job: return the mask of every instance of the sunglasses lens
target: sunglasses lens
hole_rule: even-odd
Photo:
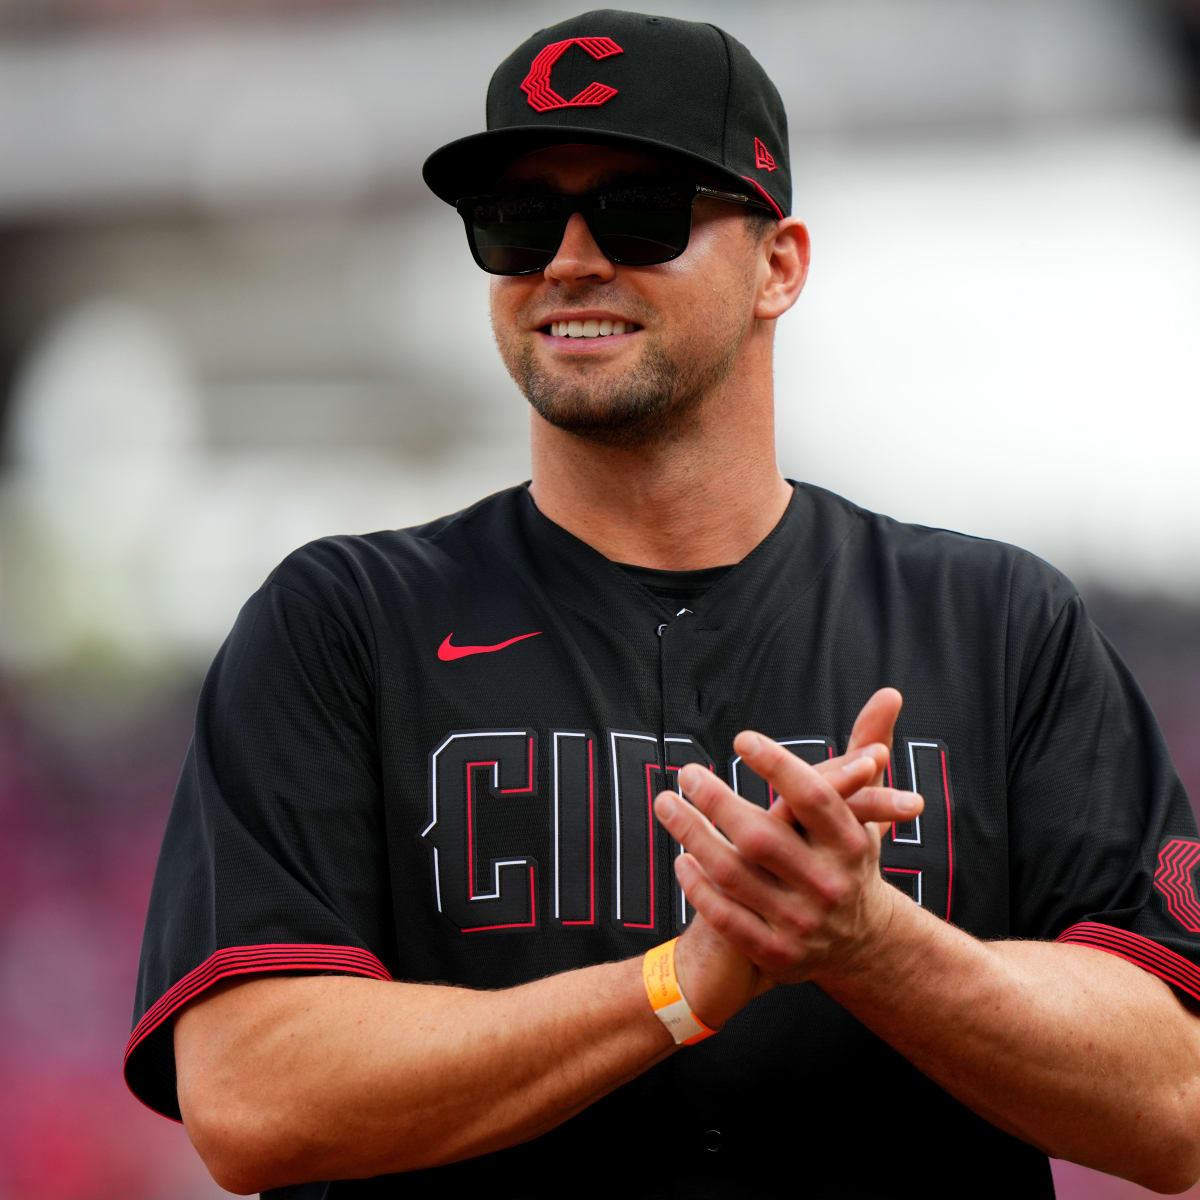
[[[687,245],[690,231],[691,203],[696,189],[690,185],[673,183],[639,185],[625,185],[609,188],[577,200],[599,249],[612,263],[637,266],[659,264],[679,256]],[[560,247],[576,198],[554,194],[519,194],[480,197],[459,203],[476,260],[490,273],[509,275],[525,274],[543,270],[552,260]]]
[[[610,261],[624,265],[654,265],[678,257],[686,247],[690,233],[692,188],[668,184],[621,187],[598,194],[588,216],[588,223],[600,249]]]
[[[474,201],[463,214],[477,258],[487,271],[499,274],[522,274],[544,269],[555,255],[565,232],[567,215],[556,196],[514,195],[487,197]]]

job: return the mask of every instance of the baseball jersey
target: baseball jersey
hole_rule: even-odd
[[[170,1018],[217,980],[263,972],[330,973],[496,989],[597,962],[629,958],[682,931],[692,915],[672,873],[677,847],[652,816],[651,799],[691,760],[710,766],[751,802],[769,806],[771,791],[731,751],[736,732],[755,727],[814,762],[843,752],[858,709],[880,685],[904,693],[888,781],[923,793],[926,809],[883,839],[883,874],[922,907],[982,938],[1063,939],[1120,955],[1200,999],[1199,839],[1191,810],[1148,705],[1065,577],[1012,546],[888,520],[814,486],[796,485],[784,516],[765,540],[680,607],[542,515],[522,485],[419,528],[319,540],[289,555],[245,606],[207,676],[152,890],[125,1069],[129,1086],[148,1106],[178,1120]],[[371,1181],[312,1183],[270,1193],[279,1197],[443,1196],[451,1188],[497,1197],[624,1191],[641,1196],[889,1196],[917,1184],[932,1196],[956,1193],[980,1178],[1009,1196],[1053,1195],[1046,1156],[968,1111],[812,984],[778,987],[745,1008],[715,1037],[675,1054],[545,1136],[465,1162]],[[882,1108],[907,1114],[904,1132],[881,1144],[861,1117]],[[670,1156],[658,1179],[639,1168]]]

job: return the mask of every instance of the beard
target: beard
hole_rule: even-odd
[[[677,439],[690,426],[705,397],[728,377],[738,356],[742,331],[730,332],[721,345],[706,355],[696,353],[680,362],[643,332],[637,336],[646,340],[637,363],[616,376],[607,364],[583,360],[563,365],[553,373],[538,362],[533,338],[506,340],[496,328],[496,340],[507,369],[534,410],[550,424],[582,439],[610,446],[633,449]]]
[[[600,378],[601,372],[588,370],[593,364],[579,363],[581,377],[572,381],[553,379],[537,365],[532,345],[526,347],[509,366],[511,374],[535,411],[550,424],[586,440],[617,447],[636,448],[674,439],[688,427],[705,395],[730,374],[737,348],[718,361],[704,365],[692,363],[687,370],[660,347],[647,347],[640,362],[617,378]]]

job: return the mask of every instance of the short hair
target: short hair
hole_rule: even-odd
[[[759,242],[772,230],[778,225],[779,220],[773,212],[754,207],[748,207],[744,215],[746,230],[752,242]]]

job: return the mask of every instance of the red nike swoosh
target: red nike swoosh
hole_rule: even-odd
[[[455,646],[451,644],[452,634],[448,634],[436,653],[441,661],[450,661],[475,654],[490,653],[501,650],[515,643],[536,636],[540,636],[541,630],[516,636],[495,645]]]

